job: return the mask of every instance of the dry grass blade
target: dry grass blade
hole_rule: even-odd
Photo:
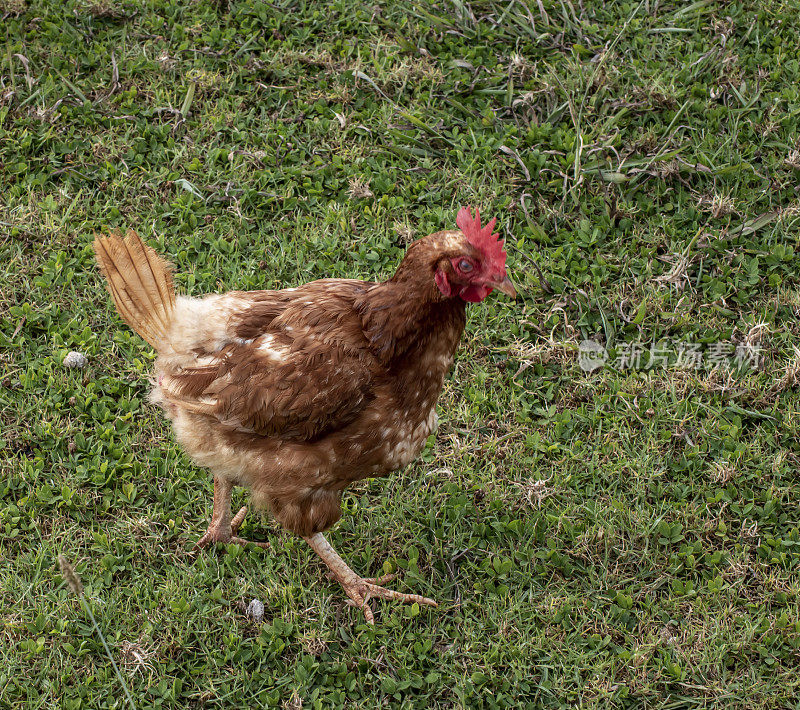
[[[132,698],[126,683],[121,674],[107,643],[104,635],[97,622],[85,597],[82,583],[74,569],[65,556],[59,554],[58,559],[59,567],[63,577],[72,592],[77,595],[82,605],[85,612],[89,616],[96,633],[100,639],[130,705],[133,710],[136,710],[136,706]]]

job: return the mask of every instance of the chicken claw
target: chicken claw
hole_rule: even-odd
[[[243,506],[237,513],[231,521],[231,530],[232,534],[230,539],[227,544],[234,544],[242,546],[246,546],[248,544],[252,544],[263,549],[269,549],[271,543],[249,540],[239,537],[236,535],[247,513],[247,507]]]
[[[357,578],[347,582],[339,580],[346,593],[350,598],[350,605],[360,608],[363,612],[367,623],[374,625],[374,614],[367,603],[372,597],[436,607],[438,606],[435,600],[415,594],[402,593],[371,583],[367,579]]]
[[[262,542],[250,541],[236,536],[243,522],[247,512],[247,507],[242,507],[231,520],[231,493],[233,485],[229,480],[214,476],[214,494],[212,519],[206,532],[193,547],[192,553],[205,548],[213,543],[226,544],[233,544],[244,546],[249,543],[265,549],[270,547],[269,542]]]
[[[367,603],[370,598],[379,598],[434,607],[438,606],[435,600],[415,594],[407,594],[384,588],[381,584],[391,581],[396,575],[389,574],[376,578],[363,578],[356,574],[338,554],[320,532],[306,538],[307,542],[328,567],[339,582],[350,599],[350,604],[362,610],[367,623],[374,625],[374,614]]]

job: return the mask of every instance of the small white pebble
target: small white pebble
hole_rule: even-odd
[[[247,615],[256,623],[260,623],[263,619],[265,611],[264,603],[257,599],[253,599],[249,604],[246,611]]]
[[[81,352],[71,351],[65,357],[63,361],[64,368],[81,368],[85,367],[87,363],[87,359]]]

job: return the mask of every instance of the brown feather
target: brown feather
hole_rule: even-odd
[[[156,339],[148,321],[140,319],[137,314],[138,309],[136,304],[131,298],[126,287],[124,274],[131,269],[129,268],[127,252],[121,252],[116,234],[112,238],[100,239],[95,240],[95,251],[100,267],[106,278],[108,287],[118,311],[125,321],[147,341],[151,342]]]
[[[293,532],[306,536],[326,530],[339,518],[341,492],[357,479],[388,474],[412,461],[435,426],[435,405],[465,324],[465,302],[459,298],[445,298],[435,284],[433,273],[442,259],[472,246],[459,243],[459,232],[442,232],[414,243],[393,278],[383,284],[330,278],[281,291],[234,292],[197,299],[175,296],[169,266],[131,233],[124,239],[117,234],[95,240],[96,254],[121,317],[159,350],[153,396],[171,420],[178,440],[196,463],[251,491],[256,504],[270,509],[280,523]]]
[[[170,266],[139,238],[132,229],[125,238],[114,232],[105,237],[97,237],[94,242],[95,253],[100,268],[106,279],[117,310],[126,322],[157,351],[167,345],[175,301],[175,294]]]

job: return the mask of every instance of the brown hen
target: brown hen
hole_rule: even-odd
[[[268,509],[285,528],[303,537],[323,560],[370,623],[375,623],[367,599],[377,597],[436,606],[433,600],[413,594],[403,594],[379,586],[388,579],[364,579],[351,570],[322,535],[339,519],[341,494],[354,480],[385,475],[412,462],[436,424],[435,405],[464,327],[466,303],[480,301],[495,288],[513,297],[515,293],[505,271],[506,255],[490,224],[481,228],[479,216],[462,207],[457,218],[458,230],[441,231],[412,243],[393,278],[381,283],[330,278],[279,291],[234,292],[195,299],[174,294],[170,267],[132,231],[95,239],[95,251],[118,312],[158,353],[151,399],[161,405],[172,423],[178,440],[196,464],[209,468],[214,478],[213,514],[208,530],[196,545],[248,542],[236,536],[247,508],[231,517],[231,492],[234,484],[250,488],[255,506]]]

